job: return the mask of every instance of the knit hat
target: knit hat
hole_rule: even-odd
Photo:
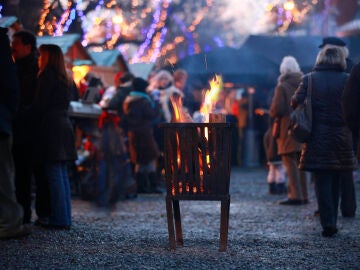
[[[343,47],[346,46],[346,43],[342,40],[340,38],[334,37],[325,37],[325,39],[324,37],[321,45],[319,45],[319,48],[323,48],[324,46],[328,44],[331,45],[339,46]]]
[[[148,87],[149,83],[145,80],[143,78],[137,77],[135,79],[134,77],[132,84],[135,91],[142,92],[146,92],[146,88]]]

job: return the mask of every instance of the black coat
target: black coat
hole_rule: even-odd
[[[354,142],[353,142],[355,153],[356,151],[360,160],[359,142],[360,128],[360,63],[356,64],[351,71],[349,78],[342,96],[343,108],[346,122],[352,132]]]
[[[2,54],[0,58],[0,123],[0,134],[5,134],[10,135],[12,132],[12,125],[13,117],[18,106],[19,90],[18,80],[17,79],[15,65],[11,59],[11,55],[8,36],[6,35],[7,30],[3,28],[0,28],[0,50]]]
[[[69,106],[71,95],[71,88],[59,79],[54,71],[49,69],[44,71],[39,75],[38,82],[38,90],[34,103],[34,110],[36,114],[36,119],[35,123],[36,131],[35,143],[36,147],[37,161],[63,161],[74,160],[77,158],[73,128],[67,112]]]
[[[306,143],[304,143],[299,165],[301,169],[310,171],[327,170],[352,170],[356,168],[357,164],[352,147],[351,130],[346,126],[343,114],[341,102],[341,98],[348,76],[339,66],[329,65],[321,65],[315,67],[314,72],[311,73],[312,79],[312,103],[313,119],[312,132],[311,136]],[[292,98],[292,103],[293,107],[304,101],[308,86],[308,78],[309,74],[306,74],[302,80],[302,82]]]
[[[360,62],[354,66],[350,74],[350,76],[342,96],[344,112],[346,121],[349,126],[354,132],[358,132],[360,128]]]
[[[131,92],[129,96],[125,99],[124,106],[124,123],[127,127],[129,140],[129,149],[131,161],[135,164],[140,164],[144,165],[159,158],[159,150],[153,134],[153,122],[159,114],[159,108],[153,105],[149,98],[145,98],[146,94],[140,95],[133,94],[139,92]]]
[[[37,86],[37,80],[38,66],[37,59],[33,53],[29,55],[16,61],[17,70],[20,86],[20,100],[19,107],[14,120],[14,144],[29,144],[33,141],[32,134],[32,127],[33,119],[34,115],[32,109],[32,104],[34,100],[35,95]]]
[[[108,107],[108,109],[115,110],[116,109],[121,120],[122,118],[124,113],[123,110],[123,104],[126,98],[133,89],[134,88],[130,85],[128,86],[120,86],[116,89],[116,93],[112,99],[110,101]]]

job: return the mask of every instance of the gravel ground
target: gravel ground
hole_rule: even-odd
[[[360,224],[359,215],[352,219],[338,218],[339,233],[334,238],[324,238],[320,236],[321,229],[318,218],[312,215],[316,207],[312,183],[309,184],[310,204],[301,206],[281,206],[276,203],[285,197],[267,194],[266,171],[262,169],[249,170],[233,168],[231,174],[231,199],[228,244],[227,252],[219,252],[220,201],[180,201],[182,219],[184,246],[173,251],[169,249],[169,244],[164,195],[142,195],[135,199],[119,202],[113,211],[97,208],[88,202],[73,198],[73,228],[69,231],[53,231],[35,227],[32,234],[26,238],[15,240],[0,241],[0,269],[360,269]],[[358,205],[360,205],[360,184],[357,182]]]

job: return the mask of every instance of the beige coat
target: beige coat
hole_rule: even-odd
[[[279,77],[270,109],[270,116],[273,118],[280,117],[280,134],[277,140],[278,148],[278,154],[287,154],[295,152],[301,152],[302,144],[296,141],[288,134],[288,130],[290,123],[290,115],[291,111],[290,102],[291,98],[298,86],[301,80],[303,74],[299,72],[300,73],[290,73],[284,74]]]

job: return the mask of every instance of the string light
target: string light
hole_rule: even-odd
[[[75,20],[81,21],[83,31],[82,44],[86,47],[92,44],[92,50],[117,49],[122,52],[126,50],[131,50],[130,63],[158,61],[160,57],[163,61],[173,61],[185,56],[203,51],[210,50],[215,46],[220,47],[225,46],[221,35],[214,35],[208,44],[204,44],[200,34],[203,28],[201,24],[204,20],[213,10],[214,0],[188,2],[188,9],[182,10],[182,14],[176,9],[171,9],[172,6],[180,7],[181,1],[163,0],[131,0],[126,3],[115,0],[62,0],[68,4],[59,17],[55,17],[58,0],[43,0],[43,6],[39,20],[39,30],[38,35],[62,35],[67,32]],[[311,4],[305,5],[309,0],[267,0],[267,9],[269,13],[276,13],[276,28],[278,32],[284,32],[289,28],[291,23],[301,22],[309,11]],[[141,41],[140,45],[117,44],[122,40],[129,41]],[[86,7],[91,4],[92,9],[87,12]],[[171,21],[172,28],[168,28],[167,21]],[[218,6],[220,3],[215,1]],[[319,0],[310,0],[314,2]]]

